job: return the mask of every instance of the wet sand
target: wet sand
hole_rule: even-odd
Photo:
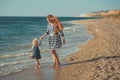
[[[62,64],[60,68],[60,66],[55,68],[53,68],[52,63],[46,63],[44,64],[40,64],[42,65],[41,68],[42,69],[35,69],[32,67],[33,68],[29,68],[20,72],[13,73],[9,75],[1,77],[0,80],[56,80],[57,76],[59,75],[60,69],[62,66]]]
[[[33,69],[28,69],[21,72],[9,75],[10,76],[1,77],[0,80],[120,80],[120,19],[118,18],[105,18],[105,19],[87,20],[79,21],[75,21],[75,23],[83,24],[87,26],[87,30],[93,37],[92,39],[85,44],[80,46],[79,45],[80,51],[77,51],[77,52],[67,56],[62,60],[66,63],[64,64],[62,63],[63,65],[59,67],[55,68],[52,67],[51,64],[47,64],[47,66],[42,66],[41,69],[37,70]]]

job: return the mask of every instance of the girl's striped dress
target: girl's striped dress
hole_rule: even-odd
[[[62,43],[61,36],[65,36],[64,35],[63,31],[59,31],[58,33],[54,34],[54,27],[53,26],[49,24],[47,29],[47,33],[46,31],[47,35],[49,35],[49,40],[48,38],[49,45],[49,49],[56,50],[56,49],[61,47],[62,45]]]

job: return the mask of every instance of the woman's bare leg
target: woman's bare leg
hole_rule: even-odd
[[[53,50],[50,50],[52,56],[53,62],[53,67],[55,67],[56,63],[54,52]]]
[[[60,63],[58,56],[56,52],[56,50],[51,50],[53,60],[54,64],[53,67],[54,65],[54,67],[59,65]]]
[[[55,54],[57,63],[59,66],[60,63],[59,58],[56,52],[56,51],[55,49]]]

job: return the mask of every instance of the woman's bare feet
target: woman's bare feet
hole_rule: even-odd
[[[61,64],[59,63],[55,63],[54,62],[53,67],[57,67]]]
[[[54,62],[53,67],[56,67],[56,63],[55,64]]]

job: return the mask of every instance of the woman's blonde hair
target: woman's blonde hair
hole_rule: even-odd
[[[32,43],[34,46],[38,46],[38,41],[35,37],[32,42]]]
[[[54,33],[58,33],[56,32],[63,30],[63,27],[58,18],[50,14],[50,15],[47,16],[47,20],[51,23],[53,24],[54,29]]]

